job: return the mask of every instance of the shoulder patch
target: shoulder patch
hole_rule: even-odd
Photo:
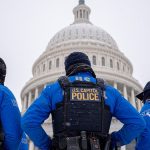
[[[150,117],[150,109],[146,110],[141,113],[141,116],[146,116]]]
[[[16,99],[11,99],[11,101],[14,107],[18,107],[18,105]]]

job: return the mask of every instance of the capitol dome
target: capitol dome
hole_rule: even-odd
[[[66,27],[54,35],[54,36],[50,41],[46,50],[50,50],[63,43],[67,43],[71,41],[81,40],[85,41],[86,40],[92,40],[102,45],[104,45],[108,47],[112,48],[112,50],[118,50],[117,44],[116,43],[112,37],[105,31],[99,27],[96,26],[90,23],[76,23],[76,22],[71,25],[67,27]]]
[[[92,67],[95,72],[97,77],[105,79],[108,83],[118,89],[122,94],[133,106],[139,110],[142,106],[141,102],[135,99],[135,95],[140,92],[142,88],[138,81],[132,76],[133,72],[133,67],[130,61],[119,49],[114,39],[105,31],[99,27],[96,26],[91,23],[89,17],[91,11],[89,7],[85,4],[84,0],[79,0],[79,4],[73,9],[74,17],[74,22],[70,25],[61,30],[53,36],[45,50],[35,62],[33,65],[32,70],[33,77],[26,83],[21,92],[22,106],[22,112],[23,114],[31,104],[38,96],[41,91],[47,84],[52,83],[57,80],[60,76],[65,75],[64,64],[65,59],[71,52],[78,51],[84,52],[88,55],[92,65]],[[47,132],[51,135],[52,133],[52,128],[50,128],[51,124],[51,120],[47,120],[43,125]],[[113,119],[111,127],[111,131],[116,130],[121,126],[116,119]],[[30,145],[29,150],[35,149],[33,144],[30,140]]]

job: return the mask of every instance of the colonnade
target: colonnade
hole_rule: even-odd
[[[133,106],[139,110],[140,110],[140,109],[142,105],[140,101],[135,98],[135,96],[137,93],[136,91],[136,94],[134,88],[131,88],[131,93],[128,93],[127,90],[127,86],[124,84],[122,84],[123,88],[123,91],[122,91],[119,89],[118,88],[118,84],[117,82],[113,82],[113,87],[117,89],[120,91],[125,98],[125,99],[129,100],[129,101]],[[34,99],[36,99],[38,96],[40,91],[41,92],[38,87],[36,87],[34,91],[33,89],[32,92],[30,90],[24,97],[22,103],[22,110],[23,112],[30,106]],[[47,85],[45,84],[44,86],[40,88],[41,89],[45,87]],[[33,92],[35,93],[32,93]]]
[[[135,91],[133,87],[129,87],[131,88],[130,92],[131,90],[131,93],[128,93],[127,87],[128,89],[127,85],[123,84],[122,83],[123,89],[123,91],[120,91],[120,89],[118,89],[118,85],[117,82],[114,81],[113,86],[113,87],[117,89],[121,92],[125,99],[129,100],[130,103],[139,111],[141,109],[142,105],[141,101],[139,100],[135,97],[136,95],[136,93],[137,95],[139,91]]]
[[[25,112],[28,107],[32,104],[33,100],[34,100],[38,97],[39,93],[40,92],[38,87],[36,87],[34,91],[34,93],[33,93],[30,91],[25,95],[23,100],[22,103],[22,112]],[[34,96],[35,97],[32,97],[32,93]],[[44,87],[43,86],[43,88],[44,88]]]

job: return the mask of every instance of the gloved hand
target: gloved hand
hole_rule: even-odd
[[[53,143],[51,138],[49,136],[49,150],[54,150],[53,146],[52,142]]]
[[[116,132],[114,132],[110,135],[111,137],[110,150],[117,150],[117,140],[115,138],[114,133]]]
[[[115,146],[114,142],[111,142],[110,145],[110,149],[108,150],[115,150],[116,144]]]

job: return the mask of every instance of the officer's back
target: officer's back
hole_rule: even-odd
[[[21,124],[20,126],[21,115],[15,98],[12,92],[5,86],[4,85],[5,78],[6,74],[6,65],[4,61],[0,58],[0,122],[2,130],[1,131],[1,149],[12,150],[17,150],[19,146],[21,139],[22,133]]]
[[[145,86],[142,92],[136,96],[138,99],[142,101],[144,105],[143,106],[140,112],[141,115],[144,119],[146,123],[146,126],[144,130],[137,139],[136,150],[149,150],[150,148],[150,80]]]
[[[24,115],[22,119],[22,126],[25,131],[36,146],[43,150],[47,150],[53,146],[57,149],[63,149],[63,143],[67,144],[67,149],[74,147],[79,147],[83,146],[82,143],[83,136],[85,136],[87,140],[87,144],[83,149],[94,149],[95,145],[98,149],[102,143],[100,141],[103,131],[101,130],[105,124],[100,124],[104,119],[108,122],[110,121],[109,118],[103,118],[105,112],[110,118],[110,114],[120,120],[124,125],[121,130],[111,133],[111,147],[120,146],[127,144],[138,135],[143,129],[145,125],[144,121],[136,110],[132,106],[117,90],[112,87],[108,85],[103,86],[106,88],[101,89],[101,85],[98,84],[95,74],[91,67],[91,64],[88,58],[88,56],[83,53],[79,52],[75,52],[70,54],[67,58],[65,62],[65,67],[67,78],[69,84],[60,79],[52,84],[48,85],[42,92],[40,95],[29,108]],[[51,113],[53,117],[54,139],[53,145],[51,140],[40,125],[48,118]],[[95,102],[91,104],[91,109],[89,106],[87,110],[87,105],[86,101],[87,97]],[[82,111],[78,103],[85,106]],[[87,122],[87,126],[83,126],[84,121],[83,123],[82,119]],[[75,132],[71,132],[79,129],[80,135]],[[93,110],[92,105],[96,105],[97,109]],[[103,107],[107,111],[102,111],[101,106],[105,106]],[[72,116],[78,117],[76,122],[73,117]],[[78,119],[84,114],[85,118]],[[80,86],[78,84],[85,84],[84,87]],[[93,116],[92,111],[96,114],[94,118]],[[99,120],[99,126],[97,126],[97,120]],[[93,120],[93,129],[92,124],[90,119]],[[87,89],[90,91],[87,95]],[[65,128],[62,128],[65,122]],[[85,111],[89,115],[85,115]],[[90,90],[87,88],[92,87]],[[71,110],[76,110],[76,114],[74,111]],[[99,106],[94,104],[100,104]],[[100,109],[100,112],[96,111]],[[71,122],[72,119],[75,122]],[[80,131],[82,130],[84,131],[85,128],[85,132]],[[63,82],[65,84],[63,87]],[[82,101],[77,101],[80,99]],[[90,118],[90,113],[92,118]],[[98,92],[99,87],[100,91]],[[75,90],[75,86],[77,87]],[[59,112],[63,112],[63,114]],[[95,138],[88,138],[93,137]]]

